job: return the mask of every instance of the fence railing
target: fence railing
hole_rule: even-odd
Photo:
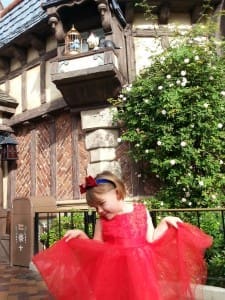
[[[212,247],[206,252],[206,256],[209,266],[209,273],[208,280],[210,285],[220,286],[225,287],[225,208],[191,208],[189,209],[151,209],[150,212],[154,225],[156,226],[164,216],[171,215],[180,217],[183,221],[188,222],[199,227],[212,236],[214,241]],[[58,210],[50,212],[35,213],[34,244],[34,253],[38,252],[42,249],[48,247],[57,240],[61,238],[68,229],[78,228],[84,230],[89,237],[93,237],[96,219],[96,212],[92,210],[86,210],[56,211]]]

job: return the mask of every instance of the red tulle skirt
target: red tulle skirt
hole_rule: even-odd
[[[179,223],[178,229],[170,227],[162,237],[152,243],[145,242],[139,245],[120,246],[86,239],[73,239],[67,242],[63,239],[56,243],[51,247],[33,257],[33,261],[40,272],[53,296],[58,300],[176,300],[195,299],[193,288],[199,284],[204,284],[206,277],[206,264],[204,260],[204,252],[212,243],[212,239],[196,227],[186,223]]]

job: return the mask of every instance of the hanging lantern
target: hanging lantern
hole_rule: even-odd
[[[18,158],[17,150],[16,148],[17,142],[9,135],[1,135],[1,139],[0,143],[1,149],[1,160],[17,160]]]
[[[81,52],[82,46],[82,41],[80,33],[77,30],[73,25],[70,31],[68,31],[68,32],[65,39],[65,54],[78,54]]]

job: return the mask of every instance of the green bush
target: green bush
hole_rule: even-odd
[[[132,84],[125,87],[117,99],[109,99],[110,103],[118,109],[114,117],[115,121],[123,125],[121,139],[132,144],[130,153],[136,162],[144,162],[147,167],[139,171],[143,178],[151,172],[161,183],[161,188],[156,196],[161,201],[168,204],[172,207],[216,207],[225,203],[224,191],[225,185],[225,125],[224,121],[225,103],[225,60],[224,55],[217,55],[224,52],[224,42],[215,40],[206,29],[213,28],[209,26],[197,27],[181,38],[161,54],[151,57],[151,65],[143,70],[142,72]]]
[[[63,237],[67,230],[77,228],[75,229],[79,229],[84,230],[84,212],[77,212],[71,211],[71,212],[59,217],[54,218],[51,222],[49,230],[46,231],[40,234],[40,240],[46,247],[50,246]]]

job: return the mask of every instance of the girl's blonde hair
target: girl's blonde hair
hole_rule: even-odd
[[[104,171],[96,175],[95,180],[103,179],[107,180],[107,182],[99,184],[96,186],[91,188],[86,191],[86,200],[88,205],[93,205],[97,203],[98,203],[98,195],[100,195],[108,192],[113,189],[116,189],[119,197],[119,199],[124,199],[126,196],[126,189],[124,184],[121,179],[111,172],[109,171]]]

